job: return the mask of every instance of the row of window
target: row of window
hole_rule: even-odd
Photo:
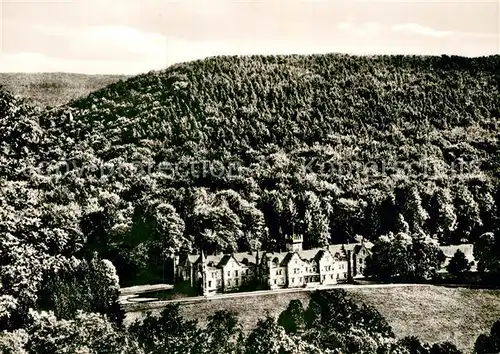
[[[230,287],[234,285],[235,286],[239,286],[240,284],[240,283],[239,279],[227,279],[226,284],[226,286]],[[217,288],[221,287],[222,283],[220,279],[218,279],[217,278],[216,283]],[[208,287],[211,288],[213,283],[212,280],[208,280]],[[246,278],[242,276],[241,280],[241,284],[243,284],[246,282]]]
[[[243,269],[241,272],[241,275],[244,276],[248,275],[249,274],[249,270],[247,269]],[[211,272],[211,274],[210,274],[212,279],[217,278],[218,273],[216,272]],[[238,270],[234,270],[233,275],[234,273],[234,277],[238,277],[240,274],[240,272]],[[227,277],[231,277],[231,271],[227,271]]]
[[[319,282],[320,280],[320,276],[305,276],[304,278],[300,277],[298,279],[298,284],[302,283],[303,278],[305,283],[314,282]],[[280,278],[278,279],[274,279],[273,281],[275,285],[281,285],[285,284],[285,280],[284,278]],[[291,283],[293,284],[297,278],[293,277],[291,279]],[[322,281],[326,281],[326,275],[322,275]],[[330,279],[332,280],[334,279],[334,275],[330,273]],[[347,273],[343,273],[343,278],[346,279],[347,277]],[[340,274],[336,274],[336,279],[339,280],[340,278]]]

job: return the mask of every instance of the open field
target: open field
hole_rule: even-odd
[[[68,102],[73,99],[84,96],[94,91],[102,88],[121,79],[126,79],[128,76],[116,75],[90,75],[66,73],[0,73],[0,85],[3,85],[6,89],[14,94],[30,99],[36,104],[42,106],[57,106]]]
[[[493,323],[500,318],[500,291],[470,289],[462,288],[450,288],[434,286],[430,287],[392,288],[365,289],[361,288],[349,291],[356,297],[368,304],[372,305],[378,309],[391,325],[395,333],[399,337],[409,335],[414,335],[426,341],[432,342],[449,340],[454,343],[465,352],[470,352],[478,335],[489,331]]]
[[[390,323],[398,337],[409,335],[414,335],[425,341],[433,342],[449,340],[455,343],[458,347],[466,352],[470,352],[478,335],[483,332],[487,332],[495,320],[500,319],[500,291],[482,290],[474,290],[462,288],[451,288],[425,285],[421,286],[376,288],[361,287],[347,290],[350,294],[362,301],[375,306]],[[291,299],[301,299],[305,305],[308,301],[309,292],[297,292],[269,294],[259,296],[208,300],[181,304],[182,313],[189,319],[198,319],[202,325],[208,316],[218,310],[225,309],[235,312],[238,316],[245,330],[249,331],[266,312],[276,316],[285,309]],[[141,312],[129,312],[125,321],[129,322],[141,316]],[[153,312],[162,311],[156,308]]]

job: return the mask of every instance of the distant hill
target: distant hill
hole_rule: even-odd
[[[28,222],[27,228],[47,230],[58,226],[61,234],[38,235],[52,252],[97,252],[115,263],[123,283],[135,284],[135,276],[148,283],[148,272],[163,274],[162,257],[166,252],[204,248],[207,252],[261,249],[282,249],[286,238],[295,233],[303,234],[305,247],[318,247],[328,243],[352,242],[357,234],[373,240],[390,232],[424,233],[444,243],[475,242],[480,234],[497,230],[499,225],[500,55],[482,58],[391,56],[364,57],[333,55],[217,57],[176,65],[169,68],[118,81],[60,107],[36,113],[25,103],[5,94],[0,107],[5,113],[0,125],[0,136],[4,137],[0,152],[0,173],[13,182],[3,199],[18,206],[3,209]],[[19,237],[25,237],[19,223]],[[6,229],[16,234],[10,223]]]
[[[19,95],[31,99],[36,104],[43,106],[55,106],[67,103],[71,100],[87,95],[91,92],[102,88],[112,83],[126,78],[128,76],[120,75],[91,75],[67,73],[0,73],[0,84],[15,95]]]

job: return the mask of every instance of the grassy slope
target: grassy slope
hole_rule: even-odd
[[[66,73],[0,73],[0,84],[15,95],[19,95],[30,99],[37,104],[43,107],[47,105],[54,106],[67,103],[72,100],[86,95],[102,88],[121,79],[125,79],[128,76],[116,75],[90,75]]]
[[[413,287],[404,289],[396,288],[358,289],[351,292],[363,301],[376,307],[389,322],[397,336],[414,335],[427,341],[432,342],[449,340],[454,343],[461,349],[467,352],[471,351],[477,336],[481,333],[488,332],[494,321],[500,319],[500,291],[474,290],[459,288],[431,287]]]
[[[494,321],[500,319],[500,291],[490,291],[421,286],[421,287],[385,288],[360,288],[348,292],[363,301],[376,307],[389,322],[397,336],[415,335],[425,341],[432,342],[449,340],[456,344],[463,351],[470,352],[478,335],[488,331]],[[245,330],[251,329],[256,323],[258,319],[263,317],[266,311],[275,316],[285,309],[291,299],[301,299],[305,304],[308,300],[308,292],[298,292],[233,299],[214,300],[183,305],[182,310],[185,316],[190,319],[197,319],[203,324],[208,316],[218,310],[224,309],[236,312]],[[139,317],[140,313],[127,313],[127,322]]]

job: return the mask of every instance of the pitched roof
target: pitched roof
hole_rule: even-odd
[[[223,266],[227,265],[231,258],[233,258],[232,255],[227,254],[223,256],[220,260],[218,264],[219,267],[223,267]]]
[[[215,267],[221,267],[227,264],[228,260],[232,257],[239,263],[251,265],[256,263],[256,253],[248,253],[242,252],[240,253],[228,254],[208,255],[205,257],[206,263],[207,261],[208,266]],[[201,262],[201,255],[188,255],[186,259],[192,264]]]
[[[253,253],[247,253],[241,252],[243,253],[237,253],[233,254],[233,256],[236,260],[237,262],[245,264],[247,262],[250,264],[256,264],[257,259],[256,258],[256,253],[252,252]]]
[[[300,258],[305,261],[318,261],[326,251],[326,249],[316,248],[317,249],[302,250],[295,252],[265,252],[263,256],[270,260],[277,259],[279,266],[286,266],[293,254],[297,253]],[[257,263],[256,253],[251,253],[242,252],[238,253],[230,254],[208,255],[205,257],[207,264],[212,267],[224,267],[232,256],[238,263],[253,265]],[[341,259],[345,259],[346,255],[342,250],[358,252],[361,247],[361,243],[353,243],[349,244],[340,244],[330,245],[326,248],[334,258],[336,253],[339,253]],[[188,255],[187,260],[192,264],[201,262],[201,258],[200,255]],[[370,242],[365,242],[364,245],[369,249],[374,245]]]
[[[297,252],[297,253],[302,260],[308,260],[308,261],[312,260],[316,260],[317,254],[323,251],[322,249],[310,249],[308,250],[301,250]]]
[[[281,266],[285,266],[289,259],[291,257],[287,255],[290,255],[294,253],[286,252],[266,252],[263,257],[265,257],[267,259],[272,261],[277,260],[278,264]],[[286,262],[285,260],[286,258]]]

